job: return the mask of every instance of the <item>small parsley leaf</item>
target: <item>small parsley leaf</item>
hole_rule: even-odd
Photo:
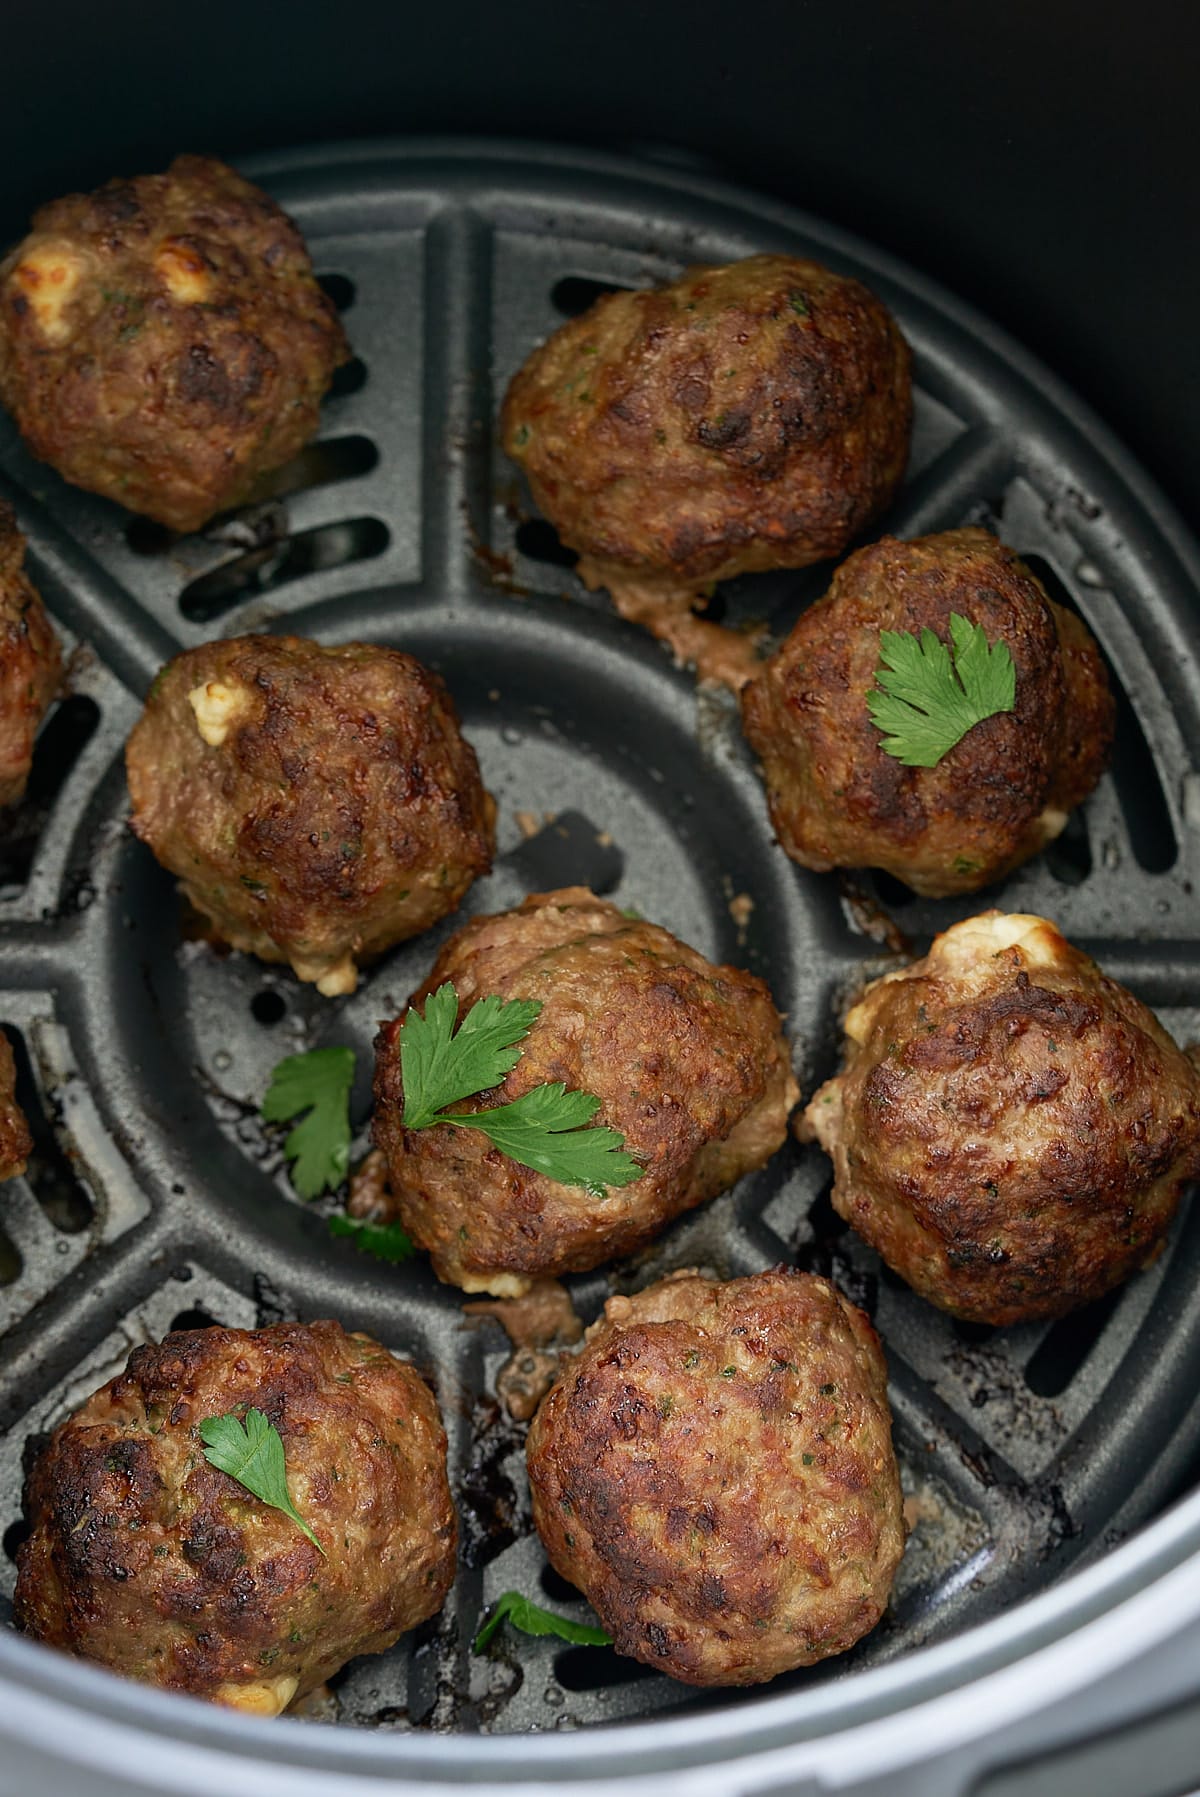
[[[624,1137],[610,1128],[587,1127],[601,1104],[596,1096],[567,1088],[563,1082],[541,1084],[512,1102],[477,1111],[451,1112],[445,1107],[498,1086],[520,1060],[522,1042],[542,1009],[540,1002],[486,997],[470,1008],[455,1031],[459,1002],[455,987],[447,981],[426,1002],[424,1018],[411,1008],[400,1031],[401,1068],[405,1097],[403,1125],[411,1130],[440,1125],[479,1130],[508,1158],[565,1184],[580,1186],[597,1196],[640,1179],[645,1169],[624,1150]]]
[[[324,1557],[325,1551],[317,1537],[293,1505],[287,1486],[284,1446],[278,1431],[258,1409],[250,1408],[246,1411],[244,1423],[232,1412],[202,1420],[198,1427],[209,1464],[233,1478],[254,1496],[287,1515]]]
[[[532,1637],[552,1635],[575,1644],[604,1646],[613,1644],[611,1636],[596,1626],[576,1623],[543,1608],[511,1589],[500,1596],[475,1637],[472,1649],[479,1654],[505,1621]]]
[[[291,1175],[297,1193],[308,1201],[324,1191],[337,1189],[347,1175],[350,1147],[349,1096],[355,1074],[355,1057],[352,1049],[338,1046],[313,1050],[286,1058],[276,1066],[260,1111],[266,1122],[288,1121],[306,1110],[309,1114],[290,1132],[284,1144],[284,1154],[292,1164]]]
[[[357,1249],[380,1260],[398,1264],[409,1260],[415,1254],[415,1245],[405,1230],[396,1222],[380,1224],[339,1213],[329,1217],[327,1226],[331,1236],[350,1238]]]
[[[976,724],[991,716],[1014,709],[1016,670],[1006,643],[989,644],[982,628],[954,612],[949,619],[954,655],[930,628],[923,629],[919,639],[911,632],[880,631],[880,662],[875,675],[878,685],[867,694],[867,706],[873,723],[884,735],[881,748],[906,766],[935,767]]]

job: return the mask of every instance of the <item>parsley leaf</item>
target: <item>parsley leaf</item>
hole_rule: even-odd
[[[289,1134],[284,1144],[284,1154],[292,1163],[291,1178],[298,1194],[307,1200],[338,1187],[347,1175],[350,1145],[349,1096],[355,1073],[355,1055],[349,1047],[327,1047],[288,1057],[276,1066],[260,1112],[267,1122],[288,1121],[305,1110],[309,1114]]]
[[[586,1128],[601,1104],[595,1096],[568,1089],[563,1082],[542,1084],[512,1102],[476,1112],[451,1112],[444,1107],[499,1085],[520,1059],[522,1042],[542,1009],[540,1002],[486,997],[470,1008],[455,1031],[459,1002],[453,983],[446,982],[427,1000],[423,1019],[411,1008],[400,1031],[401,1070],[405,1095],[403,1127],[417,1129],[438,1125],[480,1130],[508,1158],[565,1184],[581,1186],[595,1196],[643,1177],[644,1168],[624,1150],[624,1137],[610,1128]]]
[[[380,1260],[399,1264],[409,1260],[415,1254],[415,1246],[411,1238],[397,1222],[379,1224],[338,1213],[329,1217],[327,1227],[331,1235],[351,1238],[358,1250],[371,1255]]]
[[[506,1620],[523,1632],[532,1636],[553,1635],[571,1643],[587,1645],[612,1645],[612,1637],[596,1626],[576,1623],[543,1608],[517,1592],[509,1590],[501,1595],[475,1637],[472,1649],[479,1654]]]
[[[923,628],[919,639],[911,632],[880,631],[880,662],[875,675],[878,685],[867,694],[867,706],[873,723],[884,735],[882,749],[906,766],[934,767],[979,721],[1014,708],[1016,673],[1010,652],[1002,641],[990,646],[982,628],[953,612],[949,622],[955,657],[932,630]]]
[[[315,1534],[294,1507],[287,1487],[284,1446],[279,1433],[257,1408],[248,1408],[243,1425],[234,1412],[202,1420],[198,1426],[208,1463],[230,1476],[263,1502],[285,1513],[324,1556],[325,1551]]]

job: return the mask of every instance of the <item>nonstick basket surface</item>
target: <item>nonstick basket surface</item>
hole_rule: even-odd
[[[119,1369],[132,1346],[177,1327],[334,1316],[413,1358],[434,1380],[447,1424],[463,1535],[461,1571],[445,1612],[381,1658],[355,1662],[335,1680],[330,1717],[391,1731],[561,1729],[720,1704],[603,1650],[502,1634],[483,1657],[469,1649],[484,1606],[512,1586],[582,1620],[587,1610],[547,1566],[530,1524],[521,1432],[491,1396],[508,1345],[493,1322],[466,1325],[458,1293],[438,1284],[423,1260],[390,1269],[327,1234],[329,1204],[300,1205],[257,1113],[272,1066],[287,1052],[344,1041],[360,1054],[354,1113],[365,1149],[372,1042],[465,914],[507,908],[528,892],[580,881],[663,924],[706,954],[762,974],[785,1012],[804,1092],[836,1065],[838,1004],[898,946],[884,915],[920,950],[935,930],[989,903],[1046,914],[1151,1005],[1181,1042],[1200,1037],[1200,783],[1186,746],[1200,739],[1192,551],[1152,492],[1071,396],[978,319],[886,258],[804,216],[666,168],[492,145],[412,144],[297,153],[247,168],[298,220],[357,352],[325,408],[319,441],[276,478],[273,498],[182,540],[69,487],[24,455],[12,425],[0,422],[0,492],[17,506],[35,579],[75,653],[70,692],[44,727],[29,798],[0,851],[0,1020],[18,1045],[21,1097],[38,1141],[28,1176],[5,1187],[0,1223],[0,1583],[10,1611],[23,1446]],[[931,903],[884,879],[847,882],[794,868],[774,844],[760,784],[726,696],[706,690],[574,577],[571,555],[532,510],[495,438],[504,385],[533,346],[600,292],[763,250],[792,250],[861,277],[893,308],[916,353],[916,423],[910,475],[883,528],[904,536],[979,521],[999,532],[1088,623],[1107,654],[1121,707],[1114,769],[1050,852],[983,897]],[[846,1232],[829,1205],[827,1160],[792,1143],[763,1171],[673,1229],[638,1261],[568,1282],[587,1321],[608,1295],[693,1263],[727,1277],[788,1260],[831,1275],[872,1314],[888,1349],[899,1453],[915,1526],[887,1619],[853,1654],[774,1684],[772,1694],[837,1679],[992,1616],[1114,1545],[1186,1481],[1200,1366],[1200,1223],[1186,1205],[1159,1262],[1102,1303],[1052,1325],[995,1331],[957,1324],[919,1301]],[[445,676],[499,806],[499,860],[454,919],[389,956],[348,1001],[328,1002],[283,972],[184,938],[173,881],[129,835],[121,748],[159,665],[181,647],[254,628],[403,646]],[[730,622],[766,617],[777,638],[827,582],[828,567],[730,582],[714,603]]]

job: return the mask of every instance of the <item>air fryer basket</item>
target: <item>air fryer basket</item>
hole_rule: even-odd
[[[1114,769],[1057,845],[1005,883],[995,902],[1048,915],[1150,1004],[1180,1040],[1200,1039],[1200,780],[1186,746],[1200,738],[1194,619],[1195,552],[1155,495],[1080,405],[995,331],[903,267],[808,217],[693,176],[590,154],[475,143],[410,142],[295,153],[248,167],[298,220],[355,345],[314,444],[276,480],[273,498],[184,540],[63,485],[0,423],[0,493],[16,503],[38,583],[75,652],[70,692],[43,730],[29,800],[0,853],[0,1019],[14,1040],[37,1149],[27,1177],[7,1187],[0,1225],[0,1502],[5,1610],[12,1591],[23,1445],[119,1368],[132,1345],[176,1327],[333,1315],[411,1356],[434,1380],[447,1423],[464,1539],[460,1575],[443,1617],[335,1679],[339,1734],[285,1721],[269,1729],[127,1686],[0,1636],[13,1739],[52,1691],[80,1704],[81,1741],[106,1713],[252,1758],[255,1790],[276,1755],[294,1792],[306,1762],[362,1778],[505,1779],[626,1773],[836,1732],[1043,1643],[1189,1551],[1188,1508],[1119,1554],[1112,1550],[1182,1488],[1195,1439],[1200,1338],[1200,1219],[1186,1205],[1159,1262],[1109,1299],[1060,1322],[997,1332],[955,1323],[915,1299],[836,1219],[823,1155],[792,1145],[730,1195],[681,1222],[638,1263],[569,1281],[588,1320],[611,1292],[692,1263],[729,1277],[787,1259],[830,1274],[873,1314],[888,1349],[899,1454],[916,1524],[888,1618],[851,1656],[778,1682],[757,1700],[698,1694],[604,1651],[512,1636],[477,1658],[469,1645],[484,1606],[512,1586],[583,1618],[579,1598],[548,1569],[530,1526],[519,1432],[490,1396],[507,1348],[495,1324],[465,1326],[459,1294],[437,1284],[425,1263],[383,1268],[326,1232],[329,1204],[299,1205],[256,1113],[271,1067],[286,1052],[341,1041],[359,1050],[355,1113],[366,1137],[371,1042],[378,1019],[395,1014],[457,919],[389,956],[350,1000],[329,1003],[286,973],[182,939],[173,882],[128,835],[121,749],[155,671],[179,647],[256,628],[401,645],[444,674],[500,808],[497,870],[470,893],[464,911],[500,910],[530,891],[580,880],[766,979],[785,1012],[804,1090],[835,1065],[837,1003],[896,948],[884,914],[915,944],[991,900],[920,901],[886,878],[852,883],[795,869],[776,846],[732,702],[696,683],[574,576],[571,556],[531,508],[496,443],[495,414],[507,380],[534,344],[600,292],[762,250],[792,250],[860,276],[892,306],[916,352],[916,422],[910,475],[884,528],[903,536],[977,521],[997,530],[1088,623],[1107,653],[1121,707]],[[731,582],[716,602],[730,621],[766,616],[777,637],[827,580],[828,568]],[[112,1789],[192,1789],[201,1760],[152,1754]],[[518,1735],[640,1720],[640,1728],[566,1743]],[[79,1789],[108,1790],[98,1745]],[[241,1791],[241,1762],[227,1761],[219,1782]]]

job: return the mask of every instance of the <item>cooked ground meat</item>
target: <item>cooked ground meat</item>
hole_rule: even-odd
[[[24,1172],[33,1144],[26,1120],[15,1098],[16,1070],[11,1044],[4,1032],[0,1029],[0,1183]]]
[[[967,1320],[999,1325],[1058,1315],[1099,1297],[1156,1257],[1186,1182],[1200,1174],[1200,1078],[1147,1008],[1065,940],[1052,923],[1036,917],[989,912],[951,927],[913,966],[873,982],[847,1016],[843,1071],[819,1089],[805,1112],[804,1127],[835,1160],[834,1208],[928,1301]]]
[[[472,881],[491,866],[495,806],[481,784],[475,752],[461,737],[454,707],[440,679],[403,652],[362,644],[326,647],[295,637],[247,636],[184,651],[160,673],[126,751],[134,831],[183,882],[184,892],[226,942],[269,961],[284,961],[327,996],[354,991],[359,965],[454,910]]]
[[[335,370],[351,353],[334,309],[315,281],[308,252],[295,226],[271,199],[217,160],[181,155],[165,174],[113,180],[90,195],[69,195],[40,209],[31,232],[0,266],[0,399],[13,414],[31,453],[53,465],[66,479],[184,532],[198,529],[213,515],[246,499],[257,476],[288,461],[316,433],[319,405]]]
[[[23,796],[31,767],[34,738],[43,717],[59,687],[62,677],[61,650],[40,598],[24,570],[24,543],[11,508],[0,500],[0,809],[16,803]]]
[[[131,1353],[128,1366],[55,1431],[29,1471],[24,1502],[32,1533],[19,1551],[14,1620],[28,1634],[126,1675],[258,1713],[274,1715],[358,1654],[379,1652],[442,1606],[455,1570],[456,1522],[446,1475],[446,1440],[435,1400],[417,1373],[363,1334],[346,1334],[335,1321],[248,1331],[220,1328],[180,1332]],[[290,1518],[208,1463],[197,1429],[201,1420],[257,1407],[283,1437],[289,1498],[326,1550],[323,1557]]]
[[[781,1268],[721,1284],[690,1273],[677,1274],[630,1298],[614,1298],[533,1419],[527,1453],[535,1523],[554,1567],[588,1596],[618,1650],[691,1685],[750,1685],[847,1649],[879,1622],[904,1545],[900,1481],[892,1446],[883,1351],[869,1320],[823,1279]]]
[[[504,447],[526,474],[536,503],[583,559],[578,570],[589,584],[609,587],[619,607],[669,636],[708,583],[745,572],[804,565],[842,552],[889,503],[905,471],[911,420],[910,350],[886,308],[862,284],[811,262],[781,255],[760,255],[722,267],[697,267],[662,289],[606,295],[533,352],[507,389],[502,418]]]
[[[746,738],[763,763],[772,819],[784,851],[804,866],[824,871],[836,866],[885,868],[922,894],[937,896],[978,890],[1028,859],[1063,829],[1070,810],[1090,793],[1105,766],[1113,735],[1114,705],[1099,650],[1083,622],[1049,599],[1037,579],[1015,554],[982,529],[966,528],[903,543],[889,537],[854,554],[836,571],[829,593],[804,613],[775,657],[741,695]],[[982,627],[989,643],[1006,643],[1016,668],[1015,708],[976,724],[934,768],[907,767],[885,750],[866,705],[880,663],[880,631],[932,632],[949,645],[952,612]]]
[[[584,1270],[646,1245],[677,1215],[717,1194],[769,1159],[782,1143],[797,1092],[779,1016],[762,981],[734,967],[716,966],[658,926],[631,917],[581,887],[529,897],[516,911],[473,919],[451,938],[411,1004],[421,1010],[427,996],[449,980],[458,992],[461,1012],[485,995],[539,1000],[542,1006],[516,1066],[500,1086],[467,1103],[475,1111],[512,1101],[542,1083],[560,1081],[601,1099],[593,1124],[622,1132],[626,1150],[646,1168],[645,1177],[598,1197],[520,1166],[492,1147],[483,1133],[443,1126],[406,1131],[399,1038],[403,1017],[384,1027],[377,1041],[375,1135],[388,1157],[392,1203],[404,1226],[431,1255],[438,1276],[467,1290],[519,1296],[536,1276]]]

